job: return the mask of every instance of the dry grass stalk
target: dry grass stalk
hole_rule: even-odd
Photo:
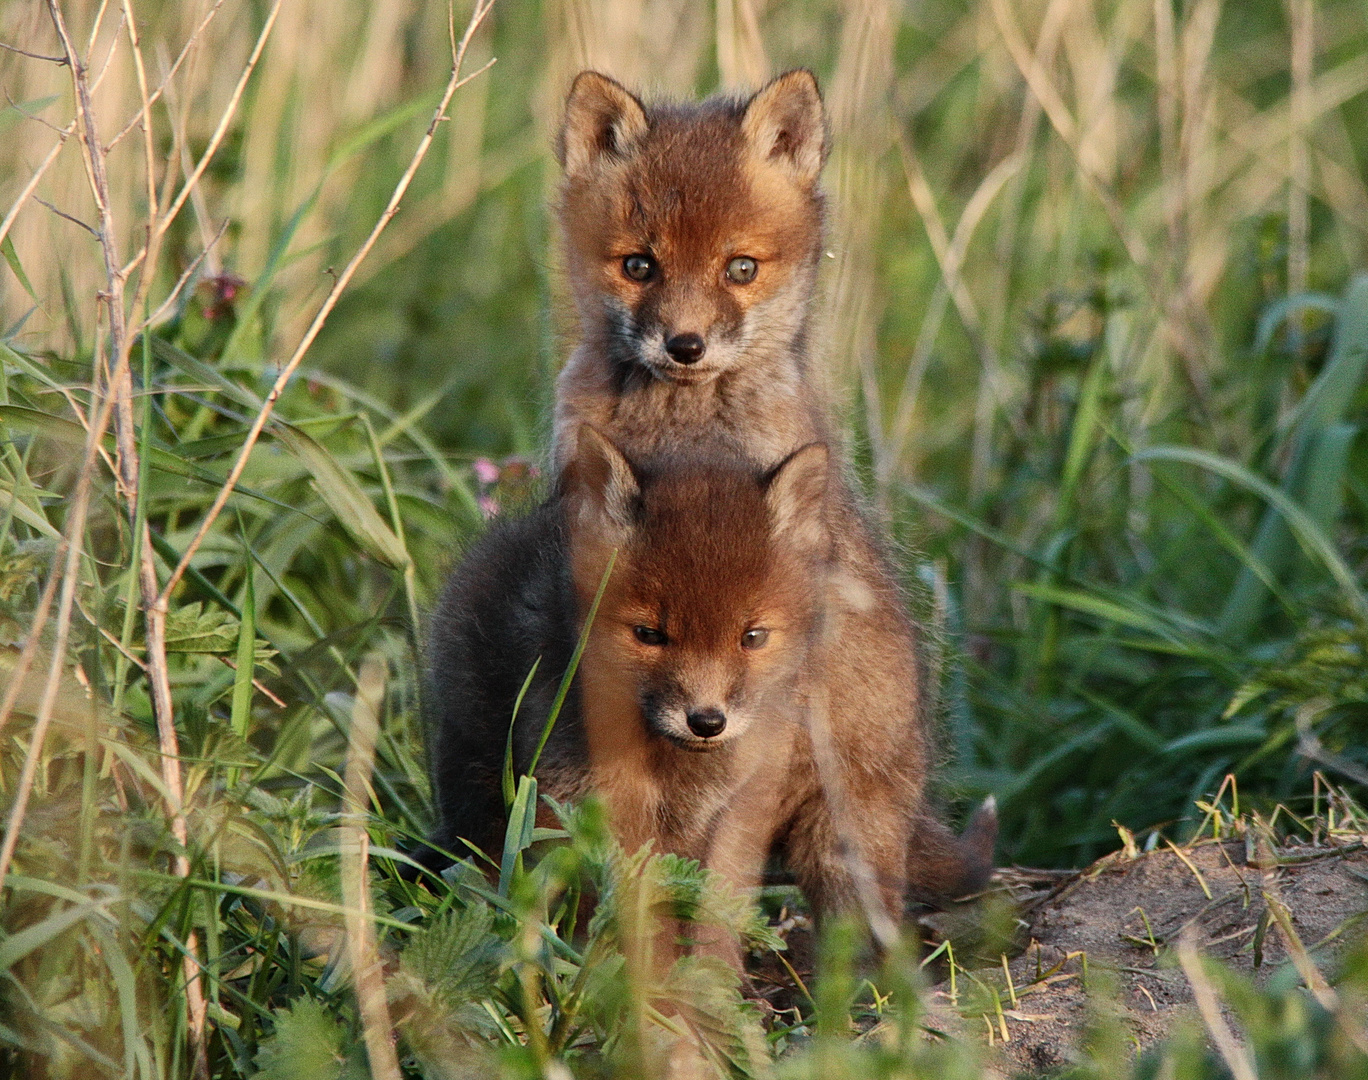
[[[393,1028],[386,999],[383,970],[369,908],[368,857],[369,834],[366,825],[372,800],[370,783],[385,687],[384,660],[372,654],[362,662],[352,714],[345,779],[344,833],[351,835],[344,846],[341,866],[344,897],[347,952],[360,1012],[371,1074],[379,1080],[398,1080],[401,1076],[393,1041]]]
[[[1309,143],[1311,81],[1313,74],[1315,9],[1314,0],[1290,0],[1291,44],[1290,68],[1292,83],[1290,102],[1291,126],[1288,201],[1288,251],[1287,286],[1289,293],[1304,293],[1308,286],[1309,262],[1309,190],[1311,181]]]
[[[1216,1047],[1236,1080],[1257,1080],[1257,1075],[1247,1049],[1237,1040],[1222,1016],[1218,997],[1214,986],[1202,967],[1202,962],[1193,939],[1193,931],[1188,927],[1179,938],[1176,951],[1183,970],[1191,986],[1199,1011]]]

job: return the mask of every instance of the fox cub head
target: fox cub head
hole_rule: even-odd
[[[579,74],[570,91],[556,151],[564,170],[561,211],[565,231],[569,276],[586,338],[618,364],[639,364],[660,378],[689,383],[711,379],[745,362],[785,350],[802,334],[821,248],[823,205],[817,182],[826,151],[825,119],[817,85],[810,71],[796,70],[779,77],[747,101],[716,97],[697,105],[645,105],[615,81],[592,71]]]
[[[824,443],[806,445],[768,473],[758,474],[736,462],[669,463],[662,469],[636,467],[594,429],[585,425],[579,432],[576,457],[562,477],[574,583],[582,615],[588,612],[614,549],[617,553],[580,668],[586,717],[626,725],[687,750],[706,751],[725,745],[763,718],[790,715],[794,684],[814,632],[822,569],[829,556],[829,539],[823,516],[829,455]]]

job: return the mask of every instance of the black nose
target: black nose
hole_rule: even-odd
[[[681,364],[690,365],[701,359],[704,354],[706,346],[704,341],[700,335],[692,333],[677,334],[665,341],[665,349],[672,359]]]
[[[695,712],[688,713],[686,717],[689,728],[695,734],[701,737],[708,738],[720,734],[726,726],[726,716],[718,709],[708,709]]]

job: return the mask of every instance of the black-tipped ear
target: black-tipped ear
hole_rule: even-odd
[[[600,529],[607,538],[622,538],[632,529],[640,496],[640,484],[631,464],[615,445],[591,425],[583,424],[577,429],[575,454],[564,476],[564,490],[575,508],[578,517]]]
[[[568,177],[580,175],[602,156],[626,157],[645,135],[649,126],[642,103],[615,80],[594,71],[583,71],[574,80],[567,98],[563,122],[556,144],[556,154]]]
[[[775,536],[808,552],[820,551],[828,541],[824,510],[830,466],[830,453],[825,443],[812,443],[798,449],[773,470],[766,480],[766,499],[772,515]]]
[[[826,126],[822,101],[815,76],[807,69],[797,69],[779,76],[756,94],[747,106],[742,122],[743,130],[752,148],[762,159],[777,161],[787,166],[801,184],[810,185],[816,182],[825,159],[826,149]]]

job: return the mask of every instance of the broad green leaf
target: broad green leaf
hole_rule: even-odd
[[[273,1010],[275,1029],[273,1036],[263,1042],[256,1055],[256,1080],[339,1080],[348,1060],[343,1045],[353,1041],[321,1002],[302,997],[286,1008]]]

